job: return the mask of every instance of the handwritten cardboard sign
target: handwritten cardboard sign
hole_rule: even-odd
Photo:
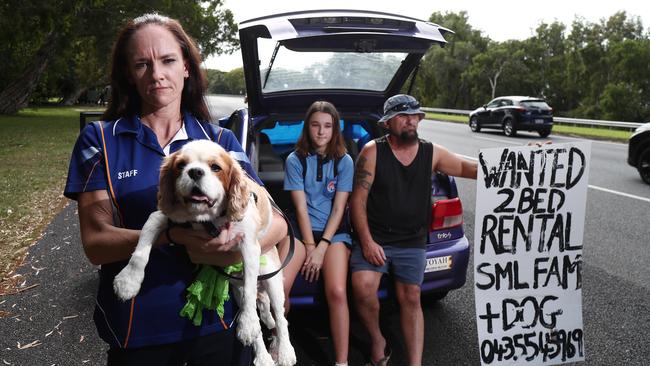
[[[479,154],[476,201],[474,259],[475,296],[480,357],[483,365],[550,365],[584,360],[585,353],[582,314],[582,262],[583,236],[590,155],[590,142],[578,142],[567,144],[554,144],[541,147],[514,147],[483,149]]]

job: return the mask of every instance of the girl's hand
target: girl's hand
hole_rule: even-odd
[[[325,253],[327,249],[328,245],[327,243],[321,243],[314,249],[310,251],[308,250],[307,258],[306,259],[301,270],[301,274],[310,282],[313,282],[318,280],[320,276],[320,273],[324,259]]]

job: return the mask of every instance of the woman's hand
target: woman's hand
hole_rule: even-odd
[[[211,264],[221,266],[229,265],[241,261],[241,256],[239,251],[232,251],[233,248],[240,243],[243,238],[243,233],[233,233],[230,223],[226,223],[221,229],[221,233],[216,237],[213,237],[203,230],[196,230],[189,228],[184,228],[176,226],[171,228],[169,232],[170,240],[178,244],[184,245],[192,262],[199,264]]]
[[[328,247],[328,243],[321,242],[318,246],[314,247],[313,245],[307,247],[307,257],[305,261],[301,270],[301,274],[310,282],[317,281],[320,276],[320,272],[323,264],[325,253]]]

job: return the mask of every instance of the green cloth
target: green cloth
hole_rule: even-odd
[[[186,303],[180,312],[180,316],[190,318],[195,326],[200,326],[202,322],[203,310],[216,310],[221,319],[224,315],[224,304],[229,298],[229,282],[227,277],[220,273],[213,267],[209,265],[200,265],[199,273],[193,283],[187,288]],[[243,271],[243,262],[224,267],[223,271],[227,274],[237,273]],[[267,259],[263,254],[260,258],[260,266],[266,265]]]

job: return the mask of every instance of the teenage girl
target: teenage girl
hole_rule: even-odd
[[[299,271],[310,282],[323,278],[329,313],[330,325],[337,366],[347,365],[349,333],[349,314],[346,288],[351,241],[347,220],[344,216],[349,195],[352,190],[354,168],[352,158],[347,154],[343,137],[340,128],[340,117],[335,107],[330,102],[318,101],[312,104],[307,111],[303,130],[297,142],[295,151],[290,154],[286,160],[284,189],[290,192],[295,208],[297,224],[296,236],[304,245],[306,256],[300,268],[299,263],[294,263],[293,276]],[[284,283],[287,296],[293,282],[291,278]],[[291,269],[286,268],[285,277],[292,277]]]

